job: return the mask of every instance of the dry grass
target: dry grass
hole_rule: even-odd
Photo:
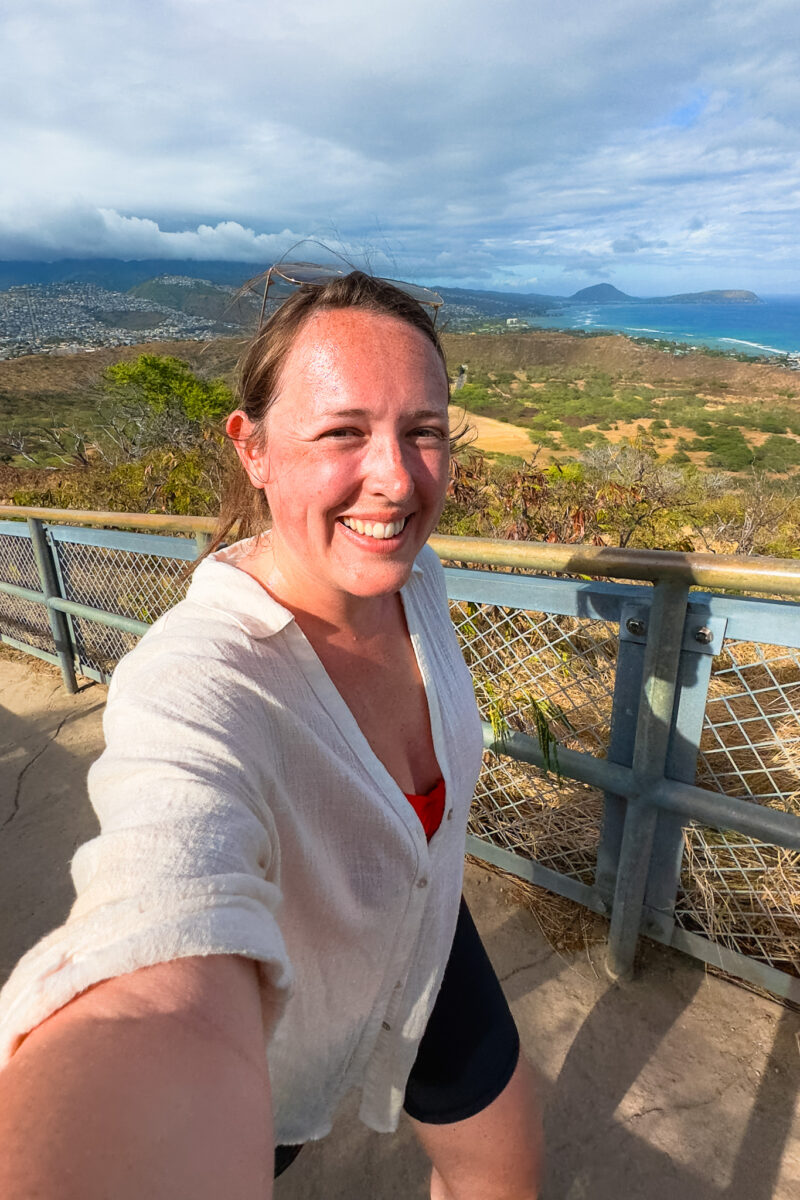
[[[740,796],[800,814],[800,654],[789,649],[762,643],[727,641],[722,654],[715,658],[706,707],[706,725],[701,739],[698,784],[734,796]]]
[[[452,607],[476,685],[476,693],[485,719],[500,701],[509,725],[535,736],[529,700],[548,701],[556,714],[551,724],[560,744],[604,756],[608,740],[616,658],[616,629],[603,623],[461,603]],[[760,643],[729,641],[714,662],[697,782],[709,788],[800,814],[800,653]],[[735,834],[692,825],[686,831],[681,893],[677,913],[681,926],[800,977],[800,855]],[[562,780],[509,758],[487,755],[473,806],[472,833],[589,885],[593,882],[602,816],[603,795],[572,780]],[[581,926],[569,901],[547,910],[555,923],[548,937],[566,945]],[[531,890],[538,906],[543,903],[539,888]]]
[[[457,405],[451,405],[449,410],[452,429],[458,429],[466,422],[469,427],[475,430],[477,435],[473,443],[477,449],[487,452],[497,452],[516,456],[528,460],[533,458],[536,448],[528,434],[527,429],[495,419],[465,412]]]
[[[557,952],[563,954],[573,954],[587,951],[590,946],[606,942],[608,934],[608,920],[578,904],[538,886],[526,882],[483,860],[467,855],[467,861],[504,878],[504,887],[521,906],[527,908],[533,915],[546,941]]]

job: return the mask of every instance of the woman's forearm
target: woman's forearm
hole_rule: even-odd
[[[6,1200],[194,1200],[263,1200],[272,1196],[273,1153],[269,1083],[265,1058],[232,1041],[225,1030],[177,1011],[157,1011],[133,1016],[126,1012],[103,1016],[79,1008],[59,1014],[33,1033],[0,1075],[0,1195]]]

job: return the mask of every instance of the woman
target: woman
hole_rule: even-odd
[[[441,568],[426,543],[444,503],[449,464],[448,385],[441,347],[425,310],[396,288],[356,272],[321,287],[301,287],[262,328],[243,364],[240,404],[227,426],[255,496],[270,507],[272,531],[217,552],[199,566],[187,598],[157,623],[114,673],[105,720],[107,749],[89,775],[102,834],[79,851],[72,866],[78,897],[67,924],[25,955],[2,995],[0,1055],[14,1055],[0,1074],[0,1195],[12,1197],[260,1197],[271,1195],[272,1145],[277,1142],[276,1171],[285,1167],[305,1141],[325,1136],[344,1092],[361,1088],[361,1120],[377,1131],[393,1131],[403,1103],[433,1164],[433,1200],[529,1200],[536,1195],[538,1137],[528,1068],[519,1057],[517,1031],[460,896],[466,816],[480,763],[481,738],[471,685],[449,622]]]

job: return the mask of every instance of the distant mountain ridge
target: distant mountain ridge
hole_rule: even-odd
[[[645,302],[652,303],[683,303],[736,304],[742,303],[749,304],[761,303],[760,298],[751,291],[735,289],[715,290],[694,293],[677,294],[661,298],[653,298]]]
[[[259,274],[263,267],[253,263],[216,260],[125,260],[105,258],[101,259],[64,259],[51,262],[25,261],[0,261],[0,291],[27,284],[42,285],[57,283],[92,283],[110,290],[123,292],[165,276],[204,281],[217,286],[239,287],[247,280]],[[568,297],[549,294],[487,291],[476,289],[438,287],[432,282],[448,304],[478,306],[488,315],[502,315],[512,311],[534,313],[558,305],[573,303],[720,303],[724,304],[759,303],[759,297],[753,292],[739,289],[695,292],[658,297],[637,298],[624,293],[607,282],[582,289]]]
[[[0,290],[28,284],[41,285],[56,283],[92,283],[112,291],[126,292],[133,287],[162,276],[178,276],[207,281],[213,284],[237,287],[263,270],[258,264],[217,260],[124,260],[123,259],[64,259],[51,262],[0,261]]]
[[[582,289],[568,298],[566,302],[612,303],[662,304],[671,303],[696,304],[749,304],[760,303],[759,297],[755,293],[745,290],[713,290],[691,293],[676,294],[662,297],[635,297],[624,293],[612,285],[604,283]]]

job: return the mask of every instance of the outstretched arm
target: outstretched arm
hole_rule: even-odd
[[[0,1195],[9,1200],[142,1200],[175,1200],[180,1197],[202,1200],[269,1200],[272,1195],[273,1149],[270,1093],[257,971],[252,961],[232,956],[178,959],[100,983],[61,1009],[28,1036],[0,1076]]]

